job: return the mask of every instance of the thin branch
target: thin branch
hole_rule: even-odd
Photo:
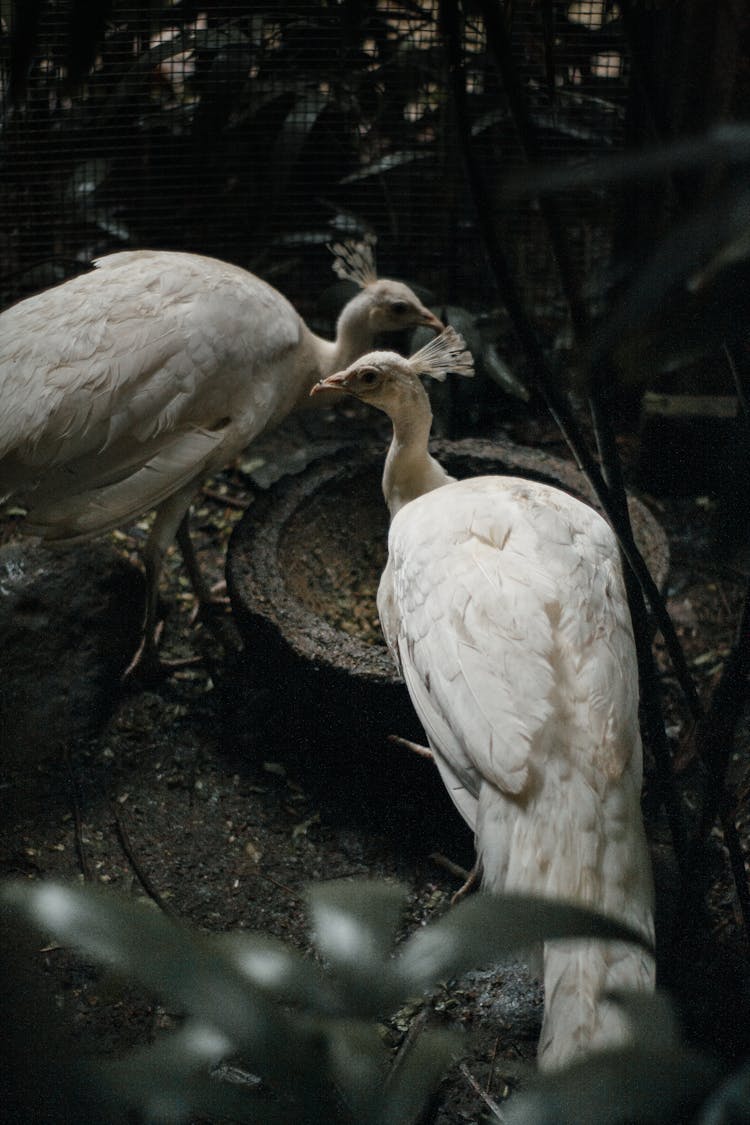
[[[388,735],[388,741],[403,748],[407,749],[415,753],[421,757],[434,762],[434,757],[432,751],[428,748],[417,743],[394,734]]]
[[[403,1039],[386,1077],[386,1087],[394,1082],[412,1053],[431,1015],[431,1009],[425,1004],[412,1021]]]
[[[651,626],[642,590],[631,568],[625,566],[624,576],[633,627],[639,673],[640,699],[646,735],[656,763],[659,802],[664,804],[668,817],[675,855],[683,876],[688,876],[687,842],[683,813],[675,787],[671,754],[665,728],[661,692],[654,657],[651,635]],[[605,391],[595,383],[590,404],[599,453],[610,490],[622,518],[630,526],[626,492],[613,430],[603,403]]]
[[[743,607],[734,645],[725,662],[720,679],[714,691],[709,709],[704,721],[698,727],[696,738],[699,754],[708,771],[708,779],[702,808],[700,824],[692,849],[692,863],[698,866],[705,842],[717,818],[721,820],[725,843],[729,852],[738,900],[743,915],[746,931],[750,938],[750,894],[744,860],[734,820],[734,811],[728,807],[726,799],[726,775],[733,747],[736,727],[747,703],[750,692],[750,580],[748,580]]]
[[[428,857],[429,859],[452,875],[466,882],[470,877],[472,873],[463,867],[457,864],[441,853],[437,852],[431,852]]]
[[[626,585],[637,647],[643,709],[660,780],[660,795],[668,811],[674,846],[681,868],[686,862],[685,836],[679,804],[674,788],[669,747],[664,726],[661,698],[653,657],[649,625],[641,584],[627,580]],[[536,128],[529,111],[527,98],[516,64],[506,27],[495,6],[484,3],[483,10],[489,42],[502,78],[524,155],[530,164],[539,162],[541,157]],[[603,479],[609,493],[611,508],[607,510],[615,530],[632,538],[632,529],[621,465],[609,412],[604,405],[609,396],[602,378],[592,379],[590,407]],[[569,309],[579,356],[587,354],[591,332],[590,317],[575,274],[567,236],[556,202],[549,195],[542,195],[538,201],[550,240],[562,287]]]
[[[667,647],[676,674],[694,718],[701,718],[703,709],[680,643],[662,597],[636,545],[630,528],[623,525],[602,474],[564,395],[559,389],[556,379],[525,311],[495,228],[491,198],[471,141],[471,128],[467,107],[459,20],[457,6],[449,0],[442,0],[441,19],[445,34],[458,137],[461,145],[468,185],[474,200],[475,212],[497,288],[503,299],[515,331],[529,359],[532,378],[582,470],[587,477],[618,538],[623,554],[636,576]],[[486,0],[480,0],[488,32],[491,27],[496,38],[504,35],[500,10]]]
[[[222,506],[229,507],[244,511],[249,507],[252,501],[231,495],[227,493],[223,493],[216,489],[204,485],[201,490],[201,495],[214,502]]]
[[[750,421],[750,398],[746,384],[745,376],[747,371],[747,361],[739,362],[734,346],[724,342],[723,349],[735,387],[743,421],[747,425]]]
[[[152,882],[142,867],[136,856],[119,807],[116,802],[112,802],[112,808],[118,837],[123,851],[145,892],[166,915],[175,917],[176,913],[165,901]]]
[[[85,881],[90,882],[92,878],[92,874],[83,840],[83,828],[78,785],[74,771],[70,745],[66,743],[64,751],[70,784],[70,792],[74,826],[74,835],[76,851],[80,867]]]
[[[471,1073],[465,1063],[461,1063],[459,1069],[473,1090],[480,1098],[496,1119],[501,1122],[508,1120],[499,1105],[480,1085]]]

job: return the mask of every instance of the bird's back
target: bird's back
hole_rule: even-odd
[[[0,314],[0,496],[38,486],[36,498],[43,505],[81,489],[98,489],[121,481],[161,456],[164,481],[134,509],[144,511],[160,492],[169,491],[168,476],[187,475],[187,462],[195,456],[197,472],[205,468],[234,425],[240,448],[279,413],[289,410],[300,390],[291,376],[307,331],[291,304],[271,286],[239,267],[202,256],[177,252],[125,251],[98,260],[97,269],[23,301]]]
[[[555,687],[564,671],[586,697],[590,723],[605,725],[613,707],[631,715],[637,698],[630,673],[608,677],[605,664],[632,657],[632,637],[614,537],[607,524],[589,506],[546,484],[500,476],[455,482],[409,503],[393,520],[388,541],[393,594],[398,610],[395,622],[386,628],[392,648],[397,648],[408,685],[421,692],[417,706],[425,721],[443,725],[450,745],[443,751],[477,788],[482,776],[510,795],[525,790],[536,767],[530,751],[556,708]]]
[[[474,831],[486,890],[516,890],[586,903],[634,925],[649,938],[653,935],[650,865],[640,811],[641,769],[636,656],[616,541],[607,523],[587,505],[548,485],[512,478],[486,477],[450,484],[407,505],[393,521],[389,541],[391,619],[386,630],[449,791]],[[653,962],[638,949],[592,944],[575,948],[549,946],[545,952],[546,1016],[539,1059],[555,1066],[582,1044],[623,1035],[619,1014],[593,1000],[603,986],[653,987]]]

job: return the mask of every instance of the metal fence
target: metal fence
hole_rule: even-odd
[[[73,274],[98,255],[127,246],[183,248],[237,261],[271,279],[304,309],[331,277],[325,242],[364,226],[376,231],[380,271],[423,283],[441,299],[485,309],[496,302],[463,169],[437,0],[289,0],[285,2],[111,3],[89,57],[81,58],[81,45],[94,41],[72,22],[71,0],[46,0],[23,79],[10,91],[19,3],[2,5],[1,60],[4,80],[0,143],[0,305]],[[571,161],[616,148],[621,142],[629,69],[616,5],[608,0],[576,0],[547,4],[518,0],[504,5],[515,61],[544,160]],[[467,15],[462,26],[461,47],[472,142],[492,192],[494,215],[525,297],[554,326],[565,318],[546,234],[533,202],[508,204],[498,191],[508,170],[524,162],[512,113],[479,17]],[[612,205],[591,192],[565,197],[564,219],[577,270],[587,277],[607,253]]]

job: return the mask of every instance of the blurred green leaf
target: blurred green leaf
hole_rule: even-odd
[[[723,164],[734,165],[750,163],[750,126],[743,124],[723,124],[700,136],[633,152],[601,157],[592,162],[523,169],[506,177],[501,190],[502,196],[508,199],[582,188],[593,188],[658,177],[666,173]]]
[[[260,935],[233,933],[210,938],[218,954],[230,961],[246,980],[275,1000],[330,1013],[341,1010],[341,999],[328,976],[317,964],[278,940]]]
[[[393,949],[408,894],[402,885],[372,880],[340,881],[312,886],[308,894],[316,944],[324,967],[268,937],[248,935],[203,935],[143,904],[97,888],[21,881],[5,885],[0,897],[7,924],[25,922],[115,969],[125,979],[141,982],[181,1008],[187,1017],[179,1030],[161,1035],[154,1044],[133,1050],[115,1063],[86,1066],[95,1098],[111,1106],[110,1120],[126,1106],[150,1122],[184,1122],[196,1113],[226,1116],[238,1121],[356,1122],[360,1125],[409,1125],[419,1119],[450,1062],[461,1051],[460,1035],[412,1026],[394,1064],[372,1016],[394,1011],[406,998],[434,987],[442,979],[547,939],[584,936],[640,941],[629,929],[579,907],[519,896],[475,896]],[[637,1028],[649,1020],[654,1039],[667,1037],[668,1015],[655,1000],[622,997]],[[224,1082],[218,1064],[234,1056],[269,1084],[269,1102],[257,1085]],[[631,1066],[653,1064],[652,1055],[674,1059],[661,1042],[659,1051],[641,1049]],[[597,1096],[586,1087],[574,1105],[593,1115]],[[567,1111],[570,1094],[565,1086],[551,1088],[555,1106]],[[694,1059],[682,1053],[697,1078],[703,1073]]]
[[[409,1125],[420,1120],[425,1107],[451,1064],[461,1053],[462,1037],[454,1033],[430,1030],[422,1032],[402,1058],[398,1060],[388,1075],[380,1104],[376,1106],[369,1119],[373,1125],[392,1125],[395,1121],[401,1125]]]
[[[136,980],[226,1036],[226,1051],[242,1048],[252,1054],[253,1062],[264,1074],[282,1076],[286,1082],[314,1080],[319,1064],[317,1030],[287,1018],[225,958],[217,955],[209,940],[142,902],[131,901],[103,890],[52,883],[7,883],[2,890],[2,903],[21,914],[38,929],[55,935],[58,941],[75,947],[97,961],[110,965],[129,980]],[[289,1076],[288,1061],[290,1051],[297,1053],[297,1072]]]
[[[697,1125],[748,1125],[750,1121],[750,1062],[746,1062],[744,1066],[725,1080],[708,1098],[697,1120]]]
[[[79,1125],[98,1125],[101,1121],[101,1101],[97,1096],[97,1085],[93,1067],[76,1051],[45,974],[29,948],[28,931],[11,911],[0,905],[0,1021],[2,1028],[0,1039],[0,1072],[2,1087],[2,1115],[7,1122],[22,1122],[26,1125],[47,1125],[51,1122],[75,1122]]]
[[[682,1037],[674,1010],[666,994],[631,991],[615,991],[607,994],[624,1010],[632,1030],[633,1038],[642,1048],[647,1047],[662,1048],[680,1045]]]
[[[103,1063],[98,1076],[101,1093],[113,1107],[127,1105],[140,1113],[144,1122],[165,1123],[188,1121],[198,1113],[225,1116],[239,1122],[258,1122],[264,1125],[281,1125],[290,1121],[289,1106],[280,1106],[255,1090],[212,1077],[209,1072],[211,1066],[228,1052],[228,1043],[212,1029],[190,1021],[177,1031],[166,1033],[153,1044],[131,1050],[124,1058],[114,1063]]]
[[[509,1125],[679,1125],[697,1107],[716,1081],[720,1071],[716,1064],[685,1049],[646,1049],[636,1045],[631,1049],[593,1053],[563,1070],[540,1077],[530,1090],[517,1094],[507,1106],[506,1116]]]
[[[399,884],[374,881],[342,881],[313,885],[308,892],[315,944],[337,979],[349,1011],[365,1017],[383,1014],[396,1007],[402,998],[393,975],[393,963],[390,959],[397,927],[407,901],[406,889]]]
[[[407,902],[407,890],[402,884],[371,880],[339,880],[313,885],[307,890],[316,945],[322,956],[327,959],[335,970],[348,970],[366,960],[372,963],[384,960],[392,950],[394,935]]]
[[[388,1065],[388,1057],[375,1024],[352,1020],[338,1022],[330,1028],[328,1040],[327,1063],[330,1079],[354,1122],[369,1122],[375,1106],[380,1102]]]
[[[462,902],[438,921],[418,931],[401,947],[396,963],[396,971],[404,987],[420,991],[433,987],[438,982],[548,940],[586,937],[633,942],[650,950],[650,944],[635,931],[584,907],[521,895],[493,895],[479,894]]]
[[[594,365],[612,353],[643,355],[650,334],[658,336],[662,325],[667,331],[671,321],[680,330],[674,334],[676,349],[684,355],[685,330],[692,323],[696,342],[703,341],[703,348],[719,346],[724,331],[734,335],[743,330],[746,316],[736,316],[747,311],[747,265],[741,277],[736,272],[750,255],[750,192],[743,183],[732,183],[663,236],[648,260],[596,328],[591,348],[591,360]],[[628,370],[638,369],[637,359],[628,363]],[[728,310],[730,318],[720,315],[721,306]],[[674,298],[673,306],[665,303],[670,296]],[[712,296],[719,295],[719,309]],[[732,317],[738,318],[733,329]],[[661,345],[663,365],[664,341]]]

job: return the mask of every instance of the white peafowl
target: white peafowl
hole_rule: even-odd
[[[651,870],[640,806],[642,755],[638,719],[638,678],[632,630],[615,536],[606,522],[589,506],[545,482],[491,475],[455,482],[428,452],[432,410],[419,376],[443,379],[448,372],[472,375],[472,359],[460,337],[450,328],[407,360],[390,352],[373,352],[313,388],[345,390],[389,415],[394,432],[385,463],[382,488],[390,511],[389,554],[376,599],[383,631],[429,741],[432,754],[456,807],[473,830],[484,888],[491,892],[515,891],[574,901],[601,910],[654,939]],[[636,946],[588,941],[544,945],[545,1012],[538,1051],[540,1066],[554,1069],[589,1049],[625,1041],[627,1030],[619,1009],[599,994],[612,989],[652,990],[655,971],[651,956]]]
[[[313,383],[372,348],[377,333],[424,324],[439,333],[443,326],[405,284],[375,277],[372,240],[333,246],[335,272],[361,286],[340,314],[333,343],[312,333],[288,301],[266,282],[237,266],[196,254],[145,250],[118,252],[96,260],[94,270],[15,304],[0,315],[0,499],[15,496],[29,508],[25,529],[47,543],[70,544],[127,524],[155,507],[157,514],[144,552],[147,598],[142,648],[137,662],[143,669],[155,670],[158,582],[165,552],[176,536],[200,604],[210,600],[192,548],[187,524],[188,508],[203,478],[226,465],[255,438],[306,401]]]

